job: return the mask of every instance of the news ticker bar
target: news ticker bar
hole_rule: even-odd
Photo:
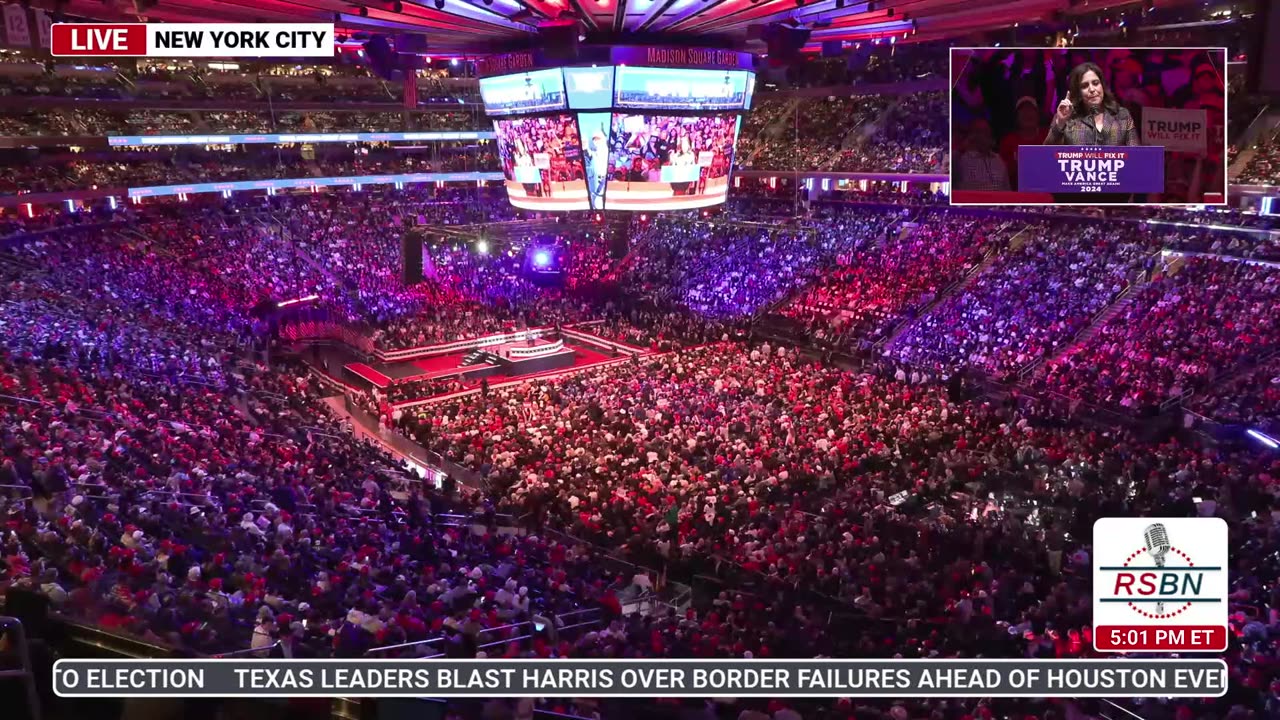
[[[62,22],[51,25],[51,54],[56,57],[76,56],[87,57],[190,57],[213,58],[248,57],[333,57],[335,45],[334,25],[330,23],[71,23]]]
[[[272,144],[295,143],[427,141],[440,141],[494,139],[497,135],[492,131],[434,131],[428,132],[366,133],[261,134],[189,135],[125,136],[108,136],[109,146],[116,147],[178,145]]]
[[[1227,692],[1228,668],[1222,659],[976,660],[560,660],[284,660],[258,659],[162,660],[110,660],[68,659],[54,663],[53,691],[61,697],[530,697],[724,697],[1220,697]]]
[[[337,186],[358,186],[403,183],[486,181],[499,181],[503,179],[502,172],[470,172],[466,173],[414,173],[408,174],[280,179],[138,187],[127,189],[128,197],[133,198],[254,190],[271,190]]]

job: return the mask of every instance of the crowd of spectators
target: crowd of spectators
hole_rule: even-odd
[[[756,122],[764,129],[752,137],[745,130],[740,136],[736,164],[745,169],[794,170],[830,169],[840,154],[850,136],[865,132],[867,125],[881,115],[891,100],[884,96],[856,96],[774,100],[752,112],[770,114]]]
[[[134,68],[106,64],[100,68],[90,69],[43,65],[26,58],[8,56],[8,65],[27,65],[0,76],[0,96],[23,97],[69,97],[128,101],[171,100],[231,100],[270,103],[304,102],[379,103],[402,104],[401,82],[388,82],[373,76],[367,69],[335,75],[332,67],[271,66],[227,72],[214,71],[192,65],[171,70],[153,66]],[[478,101],[475,83],[446,82],[444,77],[419,77],[418,103],[457,103],[461,101]]]
[[[723,613],[700,617],[674,645],[666,638],[647,653],[764,657],[820,654],[827,657],[1078,656],[1089,654],[1089,527],[1097,515],[1195,513],[1192,494],[1205,493],[1242,533],[1275,533],[1270,521],[1249,520],[1250,507],[1276,507],[1267,485],[1272,459],[1240,456],[1224,464],[1220,452],[1175,443],[1147,445],[1124,431],[1057,427],[991,404],[954,398],[937,386],[849,373],[808,361],[780,348],[723,343],[545,382],[533,382],[405,414],[400,423],[411,436],[485,477],[500,497],[498,509],[521,515],[532,530],[551,525],[619,551],[632,560],[702,571],[732,563],[766,589],[726,626]],[[801,598],[836,598],[858,609],[840,632],[829,632]],[[1266,677],[1240,678],[1241,702],[1262,702]],[[1251,576],[1238,596],[1259,598],[1270,591]],[[1267,647],[1265,630],[1253,626],[1254,648]],[[1254,536],[1249,556],[1262,557],[1265,540]]]
[[[349,155],[337,152],[327,152],[305,160],[296,149],[284,150],[259,146],[242,146],[246,151],[194,153],[187,151],[174,155],[162,151],[140,152],[116,152],[66,161],[51,161],[5,166],[4,177],[0,181],[0,194],[18,194],[106,188],[117,188],[275,178],[350,177],[393,174],[497,170],[497,158],[490,144],[441,151],[433,155],[395,154]]]
[[[938,369],[971,366],[997,377],[1007,377],[1062,346],[1086,327],[1091,318],[1147,270],[1154,243],[1147,233],[1124,226],[1036,222],[1009,240],[1017,246],[1005,248],[984,273],[907,329],[887,351],[893,358]]]
[[[938,42],[905,45],[875,41],[865,43],[868,52],[855,52],[840,58],[808,57],[786,68],[785,77],[779,84],[789,88],[846,86],[850,85],[899,83],[944,78],[950,55],[950,43]],[[859,43],[855,51],[862,51],[864,43]]]
[[[1228,378],[1194,395],[1186,405],[1196,412],[1222,422],[1234,424],[1261,425],[1270,429],[1273,433],[1280,421],[1280,360],[1273,351],[1269,352],[1271,359],[1259,363],[1254,367],[1232,378]]]
[[[946,94],[938,92],[922,92],[898,97],[864,96],[813,98],[765,98],[759,101],[744,123],[737,153],[738,165],[746,169],[783,170],[829,170],[847,172],[941,172],[947,144],[948,111]]]
[[[493,125],[478,111],[426,111],[409,113],[363,112],[346,107],[332,110],[259,112],[240,110],[173,111],[145,109],[127,111],[94,109],[56,110],[25,112],[12,108],[0,115],[0,134],[8,136],[85,136],[219,133],[295,132],[491,130]]]
[[[845,336],[873,342],[883,339],[898,324],[914,315],[947,287],[975,268],[989,248],[1003,245],[1001,236],[1011,234],[1010,227],[1022,228],[1020,224],[1005,220],[985,220],[978,217],[932,211],[918,217],[900,232],[889,232],[882,243],[836,259],[835,266],[825,271],[820,279],[783,309],[783,314],[805,324],[810,334],[820,341]]]
[[[890,108],[873,134],[854,147],[843,150],[828,169],[846,172],[938,173],[947,171],[944,162],[948,146],[949,118],[946,93],[929,92],[902,96]]]
[[[1253,154],[1233,182],[1244,185],[1273,185],[1280,184],[1280,128],[1272,128],[1264,131],[1252,148]]]
[[[375,646],[447,636],[419,653],[474,657],[482,641],[488,657],[1074,657],[1090,655],[1091,522],[1102,515],[1194,515],[1205,498],[1232,524],[1232,683],[1227,698],[1144,704],[1144,718],[1225,717],[1233,705],[1264,717],[1278,702],[1267,665],[1276,660],[1275,456],[1074,424],[933,382],[910,365],[857,373],[812,361],[792,348],[740,342],[742,327],[703,319],[747,315],[818,280],[811,297],[907,313],[990,251],[999,253],[971,285],[910,328],[890,354],[948,367],[966,363],[1000,372],[1057,347],[1147,266],[1170,233],[1141,225],[1031,216],[1016,223],[934,211],[821,206],[793,224],[662,219],[639,229],[632,260],[617,279],[651,306],[610,313],[589,331],[661,352],[569,376],[497,389],[392,416],[403,432],[487,481],[486,498],[425,489],[379,450],[352,437],[322,401],[318,381],[296,365],[259,365],[245,350],[262,338],[247,311],[263,298],[317,293],[346,312],[394,321],[383,340],[391,347],[474,334],[486,324],[585,319],[584,298],[518,281],[521,252],[496,243],[489,255],[445,241],[428,248],[428,283],[399,289],[397,248],[406,217],[431,225],[495,219],[502,193],[423,190],[275,198],[267,205],[144,206],[125,222],[32,240],[5,255],[36,271],[0,263],[0,485],[29,485],[28,499],[3,499],[0,582],[40,589],[65,613],[200,653],[254,648],[267,656],[287,644],[293,657],[356,656]],[[1254,347],[1274,346],[1270,268],[1231,261],[1192,258],[1181,272],[1137,292],[1144,309],[1112,343],[1205,354],[1220,368],[1236,367]],[[620,618],[617,592],[659,579],[608,571],[599,547],[680,578],[695,572],[721,578],[726,592],[681,612]],[[921,701],[798,705],[811,718],[1064,714],[1046,700]],[[600,609],[598,629],[558,640],[510,641],[516,623],[584,607]],[[596,234],[562,237],[576,288],[603,278],[604,240]],[[440,521],[447,509],[478,512],[486,532]],[[498,534],[496,512],[510,513],[527,535]],[[892,321],[871,311],[856,321],[874,332]]]
[[[1174,263],[1173,271],[1141,287],[1121,312],[1099,327],[1092,337],[1059,360],[1047,364],[1035,386],[1095,404],[1120,407],[1134,412],[1149,411],[1164,402],[1198,390],[1216,378],[1228,376],[1250,359],[1280,349],[1280,328],[1272,314],[1280,288],[1280,274],[1272,267],[1227,259],[1197,257]]]
[[[702,315],[719,318],[747,317],[758,313],[802,287],[823,271],[825,263],[882,233],[898,214],[889,210],[865,210],[854,207],[833,213],[825,222],[787,227],[764,223],[722,223],[700,220],[663,220],[645,227],[634,239],[639,255],[625,270],[627,283],[638,287],[655,300],[682,306]]]

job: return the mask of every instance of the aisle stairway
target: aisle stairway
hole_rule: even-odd
[[[1123,312],[1133,300],[1135,293],[1140,289],[1142,282],[1131,285],[1121,292],[1112,302],[1097,313],[1079,333],[1055,352],[1032,362],[1022,368],[1017,375],[1021,381],[1031,377],[1037,370],[1047,364],[1051,364],[1076,352],[1098,334],[1101,328]]]
[[[941,292],[931,301],[921,308],[915,316],[905,320],[892,330],[882,344],[885,354],[891,350],[899,337],[916,321],[928,315],[941,304],[956,295],[963,292],[977,280],[994,262],[1003,252],[994,248],[986,254],[982,260],[960,280]]]

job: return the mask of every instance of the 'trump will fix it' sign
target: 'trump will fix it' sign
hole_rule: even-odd
[[[1018,186],[1021,192],[1077,193],[1164,193],[1164,148],[1143,146],[1091,147],[1079,146],[1025,145],[1019,148]]]

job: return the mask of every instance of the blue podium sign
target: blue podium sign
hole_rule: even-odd
[[[1129,146],[1109,147],[1025,145],[1018,148],[1018,190],[1023,192],[1076,193],[1161,193],[1165,192],[1164,173],[1164,148],[1152,146]]]

